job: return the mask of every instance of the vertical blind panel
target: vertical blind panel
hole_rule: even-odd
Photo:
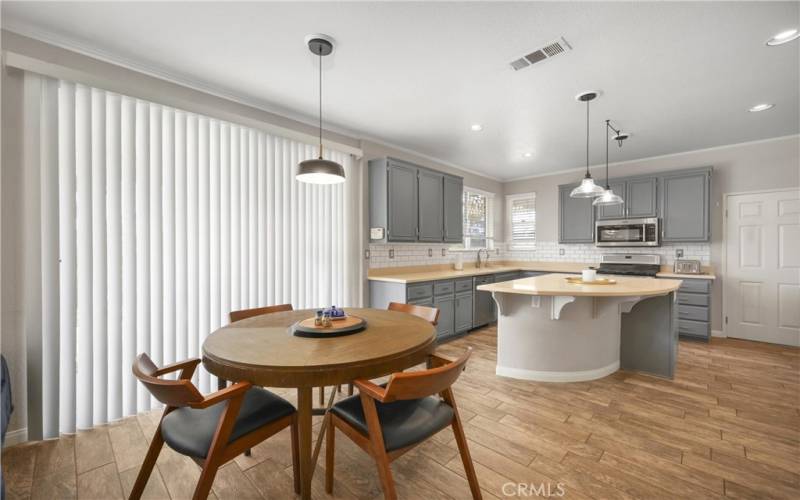
[[[358,205],[359,179],[352,156],[328,150],[324,156],[344,165],[348,181],[342,185],[322,186],[298,183],[293,176],[298,162],[317,156],[315,147],[246,127],[69,82],[43,79],[39,109],[41,234],[42,414],[38,416],[45,438],[118,419],[160,406],[132,375],[131,366],[138,353],[147,352],[159,366],[201,355],[201,344],[210,333],[228,323],[229,311],[286,302],[300,308],[359,305]],[[203,393],[216,388],[216,379],[200,367],[193,378]]]

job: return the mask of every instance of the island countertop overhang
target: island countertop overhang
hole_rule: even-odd
[[[613,279],[618,283],[610,285],[587,285],[568,283],[566,277],[576,277],[571,274],[554,273],[541,276],[525,278],[504,282],[479,285],[476,290],[497,293],[505,293],[538,296],[607,297],[652,296],[664,295],[676,291],[680,288],[682,281],[677,279],[660,279],[645,277],[614,276]]]

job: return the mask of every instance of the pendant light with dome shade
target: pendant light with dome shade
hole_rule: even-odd
[[[610,120],[606,120],[606,182],[604,192],[593,201],[593,205],[598,206],[607,206],[620,205],[624,203],[624,201],[622,197],[614,193],[609,184],[609,154],[608,150],[609,136],[609,130],[614,131],[615,135],[612,140],[616,140],[620,149],[624,140],[628,139],[630,135],[614,128],[614,127],[610,125]]]
[[[589,102],[599,96],[597,91],[582,93],[575,97],[577,101],[586,103],[586,110],[587,124],[586,133],[586,171],[585,176],[580,185],[570,192],[570,197],[575,198],[593,198],[601,195],[605,191],[602,187],[597,185],[591,175],[589,169]]]
[[[297,181],[314,184],[333,184],[345,182],[345,174],[343,166],[333,161],[323,159],[322,132],[322,57],[331,54],[333,50],[333,39],[326,35],[318,35],[310,35],[306,39],[309,50],[319,57],[319,151],[318,158],[306,160],[299,163],[296,175]]]

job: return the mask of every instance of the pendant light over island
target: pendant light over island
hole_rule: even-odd
[[[609,136],[609,130],[613,130],[615,134],[613,139],[617,141],[619,147],[622,147],[622,142],[628,138],[629,134],[624,133],[610,125],[610,120],[606,120],[606,182],[604,192],[593,201],[593,206],[606,206],[619,205],[624,203],[623,198],[617,194],[614,193],[609,184],[609,154],[608,150]]]
[[[592,92],[585,92],[575,97],[577,101],[586,103],[586,171],[585,176],[580,185],[571,191],[570,197],[575,198],[593,198],[599,196],[604,193],[604,189],[596,184],[590,173],[589,168],[589,102],[597,97],[598,92],[594,91]]]

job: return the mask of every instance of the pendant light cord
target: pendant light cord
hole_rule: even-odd
[[[322,49],[323,51],[321,44],[318,49],[319,65],[319,159],[323,159],[322,140]]]
[[[590,177],[589,168],[589,149],[590,145],[589,140],[589,105],[590,101],[586,100],[586,117],[587,115],[586,124],[586,128],[587,132],[586,137],[586,173],[585,177],[588,178]]]
[[[606,119],[606,142],[605,146],[606,148],[606,190],[610,190],[609,181],[609,153],[608,148],[609,136],[610,120]]]

